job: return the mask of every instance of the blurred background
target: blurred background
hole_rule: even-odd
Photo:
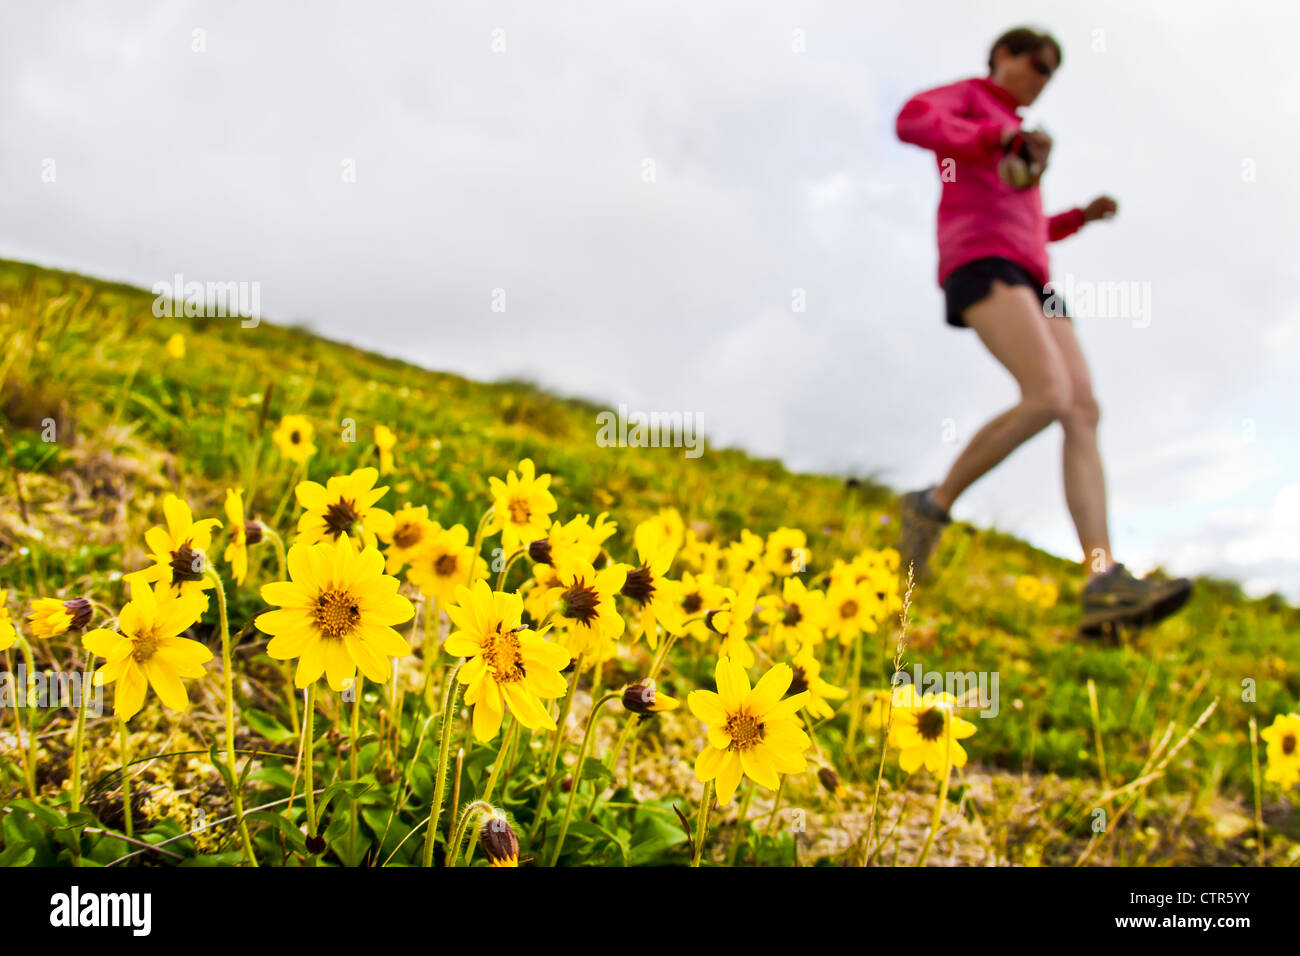
[[[1134,569],[1233,576],[1254,596],[1276,590],[1300,601],[1300,444],[1296,440],[1300,183],[1300,89],[1293,58],[1300,6],[1279,2],[758,3],[63,3],[19,2],[1,10],[0,255],[148,287],[182,273],[186,280],[258,282],[262,315],[428,366],[487,380],[519,377],[609,406],[696,413],[714,445],[736,445],[799,470],[873,476],[901,490],[937,481],[975,429],[1017,399],[1015,385],[970,332],[944,324],[933,227],[939,184],[933,157],[894,138],[894,115],[912,93],[985,72],[989,44],[1004,30],[1023,23],[1051,30],[1064,48],[1063,67],[1025,118],[1057,141],[1042,193],[1049,214],[1110,193],[1120,214],[1052,247],[1054,276],[1090,282],[1137,282],[1150,293],[1150,319],[1078,318],[1099,401],[1115,554]],[[1060,428],[1035,437],[956,502],[955,517],[1013,533],[1065,557],[1081,557],[1061,488]]]

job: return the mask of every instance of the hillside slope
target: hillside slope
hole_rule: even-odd
[[[608,511],[619,529],[606,545],[611,554],[631,555],[636,524],[674,508],[697,539],[727,544],[746,531],[765,537],[785,527],[806,532],[810,583],[831,571],[833,560],[896,545],[897,495],[877,482],[788,472],[781,464],[710,446],[695,460],[672,448],[602,448],[596,441],[598,406],[551,396],[523,382],[485,384],[417,367],[266,321],[247,329],[231,318],[155,318],[151,292],[14,262],[0,261],[0,327],[6,343],[0,377],[5,466],[0,482],[0,585],[15,620],[34,598],[89,596],[108,609],[127,600],[122,573],[149,564],[144,531],[162,520],[163,497],[174,492],[199,515],[221,517],[227,487],[243,487],[247,512],[288,534],[297,518],[291,485],[381,463],[374,432],[381,425],[396,435],[384,507],[427,506],[434,521],[473,529],[490,500],[489,477],[502,477],[526,458],[550,476],[559,519]],[[1177,617],[1115,645],[1082,642],[1074,634],[1082,570],[1011,536],[958,523],[947,531],[935,559],[938,581],[912,592],[902,647],[896,614],[863,644],[853,687],[885,688],[897,654],[906,671],[996,674],[998,714],[981,720],[966,746],[972,760],[949,794],[954,817],[934,861],[1072,863],[1095,836],[1088,823],[1096,805],[1117,809],[1139,795],[1092,860],[1129,863],[1252,862],[1256,856],[1249,722],[1265,727],[1300,699],[1300,613],[1276,596],[1248,601],[1234,582],[1201,578],[1191,604]],[[847,705],[817,728],[818,747],[848,788],[838,804],[827,805],[814,777],[789,788],[813,816],[807,833],[794,841],[801,860],[852,861],[863,813],[872,805],[880,741]],[[693,733],[685,708],[664,718],[640,757],[647,779],[630,793],[648,806],[694,786],[687,759],[674,757],[667,739]],[[935,788],[892,768],[884,782],[904,859],[924,831]],[[242,698],[281,728],[294,724],[277,670],[256,667],[256,632],[244,634],[250,662]],[[303,474],[279,455],[270,436],[284,415],[310,420],[318,450]],[[1296,824],[1270,784],[1261,809],[1270,859],[1295,862]],[[49,800],[65,786],[70,715],[52,713],[40,739],[53,755],[41,784]],[[1149,771],[1168,727],[1177,742],[1216,699],[1207,720],[1145,788],[1102,796]],[[712,663],[698,651],[665,680],[671,694],[712,686]],[[615,687],[643,672],[649,653],[636,643],[610,663],[603,686]],[[236,629],[263,608],[255,587],[231,591],[230,618]],[[72,669],[75,646],[50,640],[37,645],[38,666]],[[212,677],[194,719],[219,725],[219,689]],[[112,767],[112,724],[90,726],[106,751],[90,762],[101,773]],[[271,747],[275,734],[256,722],[243,740]],[[846,649],[827,661],[827,672],[848,678]],[[582,684],[573,711],[585,716],[592,687]],[[164,720],[153,721],[159,746],[171,740]],[[211,620],[195,636],[219,647]],[[253,578],[274,563],[265,555],[255,561]]]

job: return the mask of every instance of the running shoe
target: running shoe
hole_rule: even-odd
[[[1119,626],[1142,628],[1151,626],[1175,613],[1187,603],[1192,591],[1192,582],[1184,577],[1166,580],[1137,579],[1118,561],[1106,573],[1094,576],[1085,586],[1082,597],[1083,614],[1079,632],[1082,637],[1098,637],[1108,632],[1113,635]]]
[[[929,582],[933,577],[929,564],[929,559],[944,529],[953,520],[948,512],[930,498],[929,494],[935,485],[927,488],[906,493],[901,497],[901,512],[900,573],[906,580],[909,565],[914,565],[914,577],[917,582]]]

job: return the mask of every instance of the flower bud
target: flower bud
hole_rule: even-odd
[[[93,611],[90,601],[86,598],[82,597],[64,602],[64,606],[70,617],[69,628],[75,630],[84,629],[90,621]]]
[[[480,834],[480,843],[492,867],[518,867],[519,846],[517,836],[503,814],[499,810],[483,824]]]
[[[658,692],[653,682],[647,681],[630,685],[624,690],[622,700],[624,707],[634,713],[645,716],[676,709],[679,705],[679,700]]]
[[[818,770],[818,778],[828,793],[837,799],[842,799],[846,793],[845,789],[836,772],[830,767],[823,767]]]

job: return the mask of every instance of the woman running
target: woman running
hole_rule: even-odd
[[[989,55],[989,76],[965,80],[916,95],[905,104],[895,122],[899,139],[935,152],[943,184],[938,213],[939,283],[945,292],[947,324],[971,328],[1020,386],[1021,401],[984,425],[969,442],[941,483],[902,496],[901,549],[904,573],[913,564],[918,580],[929,580],[929,557],[950,517],[949,510],[961,493],[1020,445],[1055,421],[1064,431],[1063,467],[1066,500],[1091,574],[1083,592],[1082,634],[1095,636],[1120,624],[1147,626],[1177,611],[1190,597],[1191,581],[1138,580],[1112,557],[1107,525],[1105,486],[1097,436],[1099,409],[1092,392],[1088,368],[1063,302],[1050,290],[1047,244],[1074,234],[1086,223],[1113,216],[1118,205],[1107,195],[1049,218],[1043,214],[1038,186],[1052,149],[1051,138],[1041,131],[1021,131],[1017,108],[1032,105],[1061,64],[1061,47],[1050,35],[1021,26],[996,39]]]

